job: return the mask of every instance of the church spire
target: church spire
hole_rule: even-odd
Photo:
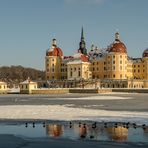
[[[80,40],[78,52],[80,52],[85,55],[87,55],[87,50],[85,45],[84,36],[83,30],[83,26],[82,25],[81,34],[81,40]]]
[[[82,25],[81,34],[81,41],[84,41],[84,36],[83,31],[83,27]]]

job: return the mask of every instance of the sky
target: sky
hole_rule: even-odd
[[[52,39],[55,38],[57,39],[58,46],[62,49],[65,56],[72,55],[76,53],[79,46],[82,25],[84,29],[84,35],[86,43],[87,50],[90,51],[91,44],[94,44],[100,48],[105,48],[109,45],[114,41],[114,35],[117,30],[119,31],[121,40],[126,45],[127,49],[128,55],[132,57],[141,57],[143,52],[148,46],[148,18],[147,14],[148,0],[0,0],[0,66],[22,65],[22,66],[35,68],[37,69],[44,70],[44,61],[45,57],[46,49],[50,48]]]

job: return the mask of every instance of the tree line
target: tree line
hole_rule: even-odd
[[[23,81],[27,79],[28,77],[32,80],[45,80],[45,72],[43,71],[31,68],[27,68],[19,65],[20,66],[6,66],[0,67],[0,81],[3,81],[8,83],[9,84],[18,84]]]

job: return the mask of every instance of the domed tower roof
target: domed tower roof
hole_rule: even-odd
[[[58,56],[62,57],[63,55],[62,49],[58,47],[57,48],[57,43],[56,39],[53,39],[52,42],[52,47],[49,49],[47,49],[46,54],[46,56]]]
[[[143,54],[143,58],[148,57],[148,48],[144,50]]]
[[[123,53],[127,53],[126,47],[124,43],[120,41],[119,33],[117,31],[115,34],[115,40],[111,45],[108,50],[110,52]]]

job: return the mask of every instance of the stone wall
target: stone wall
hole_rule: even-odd
[[[134,93],[148,93],[148,88],[117,88],[119,89],[114,88],[113,90],[112,88],[112,92],[121,92]]]
[[[0,94],[7,94],[7,91],[1,90],[0,89]]]
[[[69,92],[72,93],[108,93],[113,91],[110,89],[85,89],[81,88],[79,89],[69,89]]]
[[[38,89],[32,90],[32,94],[64,94],[69,93],[69,89],[64,89],[66,88],[62,89]]]
[[[67,89],[69,88],[63,88],[59,89],[60,88],[56,89],[40,89],[32,90],[32,94],[59,94],[74,93],[108,93],[113,91],[110,89],[90,89],[76,88],[75,89],[71,88]]]

